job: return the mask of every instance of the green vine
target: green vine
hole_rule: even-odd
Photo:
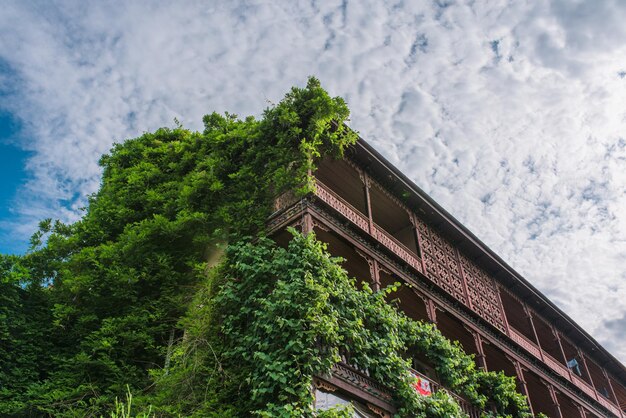
[[[197,390],[196,384],[209,383],[202,386],[220,406],[231,404],[233,417],[250,413],[263,417],[315,416],[311,383],[314,375],[327,375],[339,358],[339,352],[351,353],[351,363],[359,368],[369,370],[372,378],[390,387],[399,416],[436,417],[463,416],[458,404],[443,390],[429,397],[420,396],[413,387],[408,353],[420,351],[435,367],[447,386],[465,396],[479,409],[494,404],[497,416],[525,417],[529,414],[524,397],[516,393],[514,380],[501,374],[477,370],[471,357],[463,353],[459,345],[446,340],[432,325],[413,321],[387,303],[384,298],[393,288],[374,293],[365,283],[359,291],[354,279],[349,278],[337,259],[330,257],[325,248],[311,233],[305,237],[293,231],[294,236],[286,249],[263,237],[254,242],[233,244],[227,251],[225,260],[208,281],[210,287],[195,304],[209,310],[194,311],[190,323],[199,324],[215,323],[214,328],[189,335],[185,346],[197,347],[200,339],[214,351],[202,359],[203,370],[194,376],[184,373],[167,382],[166,387],[181,387],[180,381],[194,382],[187,390]],[[193,410],[177,411],[200,416],[223,416],[225,411],[201,407],[200,412]],[[197,358],[181,357],[176,367],[189,372],[190,361],[197,362]],[[191,392],[175,396],[191,397]]]

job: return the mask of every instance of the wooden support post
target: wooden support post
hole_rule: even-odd
[[[502,315],[505,325],[506,330],[506,334],[511,337],[511,334],[509,322],[507,316],[501,296],[502,287],[494,280],[494,284],[496,287],[496,293],[500,311]]]
[[[415,215],[411,210],[407,209],[408,218],[411,225],[413,239],[416,247],[417,256],[418,255],[421,259],[422,255],[420,244],[420,239],[417,225],[417,221]],[[423,261],[422,263],[422,268],[423,266]]]
[[[530,400],[530,395],[528,391],[527,383],[526,383],[524,375],[523,368],[520,362],[507,356],[506,357],[513,363],[519,381],[520,381],[522,388],[523,395],[526,396],[528,405],[531,415],[535,416],[534,415],[532,404]]]
[[[541,360],[544,361],[544,356],[540,341],[538,337],[538,334],[536,330],[532,316],[532,312],[529,309],[526,304],[523,304],[523,308],[531,325],[531,327],[533,331],[533,335],[535,336],[536,342],[539,348],[540,356]]]
[[[380,289],[380,267],[377,260],[362,252],[357,248],[355,248],[355,252],[363,258],[367,263],[369,267],[371,283],[372,283],[372,289],[377,293]]]
[[[601,368],[601,369],[606,380],[609,386],[609,388],[613,397],[614,402],[617,406],[621,413],[621,408],[615,392],[612,385],[608,374],[605,368]],[[623,412],[621,415],[623,416]]]
[[[585,359],[584,353],[578,348],[577,347],[578,354],[581,359],[582,362],[585,370],[589,379],[591,385],[594,389],[594,393],[597,400],[599,396],[592,377],[589,371],[586,360]]]
[[[570,381],[573,381],[572,375],[572,371],[568,365],[567,364],[568,360],[565,354],[561,340],[559,335],[558,332],[554,326],[550,325],[553,334],[558,343],[563,360],[565,363],[566,368],[567,368]]]
[[[436,316],[436,306],[433,300],[429,298],[426,302],[427,314],[430,321],[432,323],[436,325],[437,321]]]
[[[374,233],[374,225],[372,209],[370,192],[371,182],[368,174],[361,170],[359,171],[360,177],[364,184],[364,190],[365,194],[367,211],[367,215],[369,223],[369,233],[372,234]]]
[[[425,277],[427,275],[427,271],[426,267],[424,254],[422,240],[419,229],[418,225],[419,221],[417,215],[412,212],[410,218],[413,225],[415,234],[417,241],[417,245],[418,251],[420,258],[422,267],[422,271]]]
[[[488,371],[486,360],[486,356],[484,352],[482,337],[479,333],[465,325],[464,324],[464,328],[469,332],[470,332],[474,340],[477,352],[477,356],[476,357],[478,366],[484,370]]]
[[[424,265],[423,254],[421,250],[421,245],[417,221],[415,214],[409,209],[405,207],[408,218],[411,225],[413,242],[415,246],[415,253],[419,258],[420,265],[421,269],[421,272],[425,274]]]
[[[311,214],[307,212],[306,211],[303,215],[302,222],[302,231],[304,235],[308,235],[309,233],[313,231],[313,220]]]
[[[370,258],[371,259],[367,261],[370,267],[370,273],[372,278],[373,290],[376,292],[380,291],[381,284],[380,281],[380,268],[378,263],[377,260]]]
[[[554,410],[557,418],[564,418],[561,411],[559,402],[558,401],[558,397],[556,391],[552,385],[546,382],[543,383],[548,387],[548,388],[553,404]]]

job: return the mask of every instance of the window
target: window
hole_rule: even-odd
[[[366,406],[354,400],[351,400],[345,395],[332,392],[327,392],[316,388],[315,395],[315,408],[318,410],[327,410],[337,406],[338,407],[352,405],[354,411],[353,416],[355,418],[376,418],[375,415],[371,414]]]

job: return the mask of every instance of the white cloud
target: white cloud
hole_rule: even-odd
[[[70,2],[38,6],[17,2],[4,4],[0,19],[0,57],[18,77],[0,80],[0,86],[12,85],[2,104],[25,122],[23,147],[35,153],[27,165],[33,177],[24,187],[13,231],[27,237],[38,220],[46,216],[75,219],[86,195],[97,188],[99,180],[98,156],[108,150],[112,143],[179,120],[189,127],[199,129],[203,113],[228,110],[243,115],[260,113],[269,100],[276,103],[291,85],[302,85],[308,75],[317,75],[331,93],[345,97],[353,111],[352,124],[370,142],[601,342],[626,361],[625,299],[626,291],[626,79],[619,73],[626,71],[626,7],[616,2],[568,1],[501,1],[487,2],[436,2],[426,5],[413,2],[258,2],[124,2],[97,4]]]

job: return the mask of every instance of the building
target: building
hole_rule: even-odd
[[[359,139],[342,160],[326,159],[319,163],[315,176],[317,184],[316,192],[304,199],[295,199],[288,192],[275,201],[275,211],[267,223],[277,240],[286,239],[285,227],[297,225],[306,231],[314,230],[318,238],[327,243],[330,253],[347,259],[344,266],[352,277],[370,277],[374,289],[399,281],[405,284],[394,296],[405,313],[414,319],[434,322],[445,336],[461,343],[467,353],[473,353],[479,366],[517,377],[518,391],[527,395],[533,414],[543,413],[550,417],[626,417],[626,368],[565,314],[363,140]],[[330,376],[315,379],[318,405],[354,401],[363,416],[387,416],[394,411],[383,386],[371,380],[365,372],[340,362]],[[439,387],[435,371],[416,359],[415,372],[421,379],[420,391],[426,393]],[[459,403],[471,417],[480,415],[459,397]]]

